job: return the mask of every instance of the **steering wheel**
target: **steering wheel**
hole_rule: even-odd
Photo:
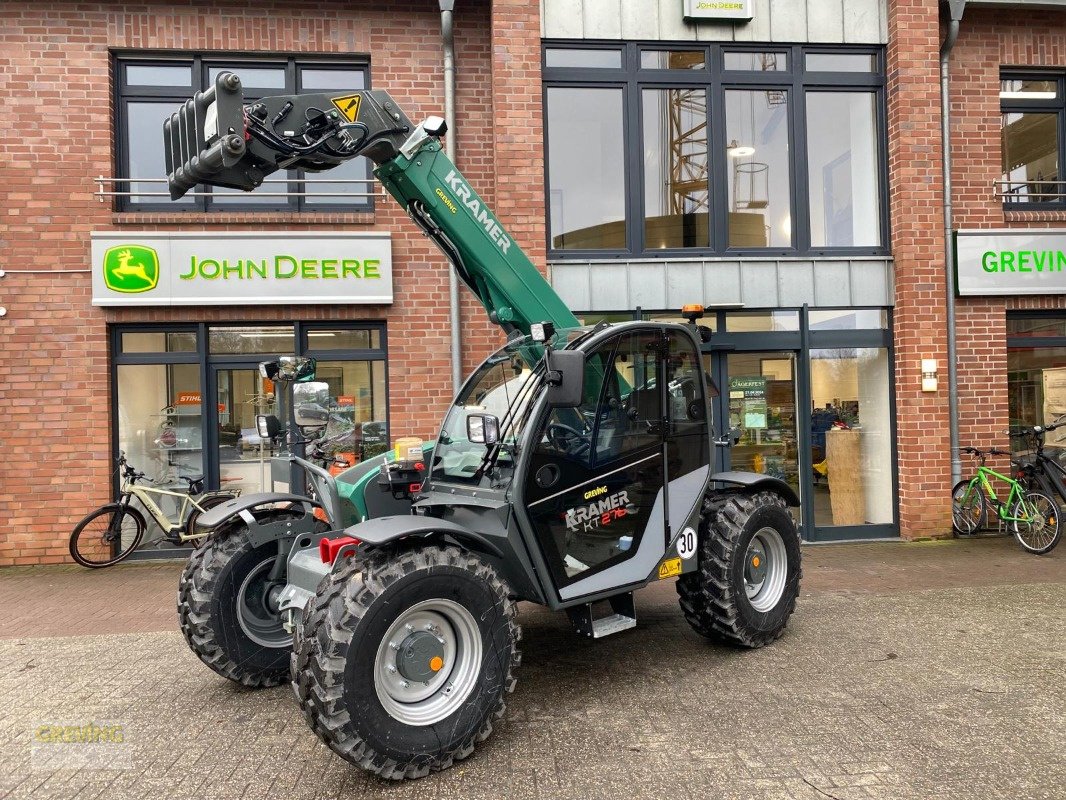
[[[581,432],[570,426],[562,423],[552,422],[547,427],[545,433],[550,443],[557,449],[574,456],[582,456],[590,450],[590,443]]]

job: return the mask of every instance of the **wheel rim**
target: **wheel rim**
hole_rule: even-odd
[[[75,543],[77,554],[88,563],[105,564],[118,560],[134,547],[140,534],[140,523],[132,513],[124,513],[119,531],[112,531],[112,522],[117,511],[98,514],[79,530]]]
[[[237,618],[242,631],[255,643],[268,648],[280,648],[292,646],[292,635],[285,631],[277,609],[276,600],[280,587],[268,581],[269,574],[277,557],[270,557],[261,562],[250,571],[244,579],[239,589],[237,597]]]
[[[1058,529],[1058,509],[1050,499],[1043,495],[1030,495],[1025,502],[1018,504],[1013,515],[1017,517],[1032,515],[1032,519],[1026,522],[1014,522],[1016,537],[1023,546],[1031,550],[1042,550],[1048,547],[1054,542]]]
[[[414,726],[432,725],[446,718],[464,703],[476,685],[482,661],[482,642],[479,628],[472,614],[463,606],[450,600],[434,599],[418,603],[405,611],[393,622],[380,643],[375,659],[374,676],[376,694],[386,712],[399,722]]]
[[[749,602],[756,611],[765,613],[774,608],[783,595],[787,573],[787,554],[783,539],[777,529],[765,527],[755,533],[746,549],[744,565],[744,582],[746,595]]]

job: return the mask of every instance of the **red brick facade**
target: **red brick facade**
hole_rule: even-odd
[[[108,323],[147,321],[387,320],[391,434],[432,436],[450,395],[447,263],[389,199],[367,214],[217,213],[198,215],[119,213],[93,196],[95,176],[115,175],[112,52],[148,50],[315,54],[353,53],[369,57],[372,85],[388,89],[414,120],[443,110],[439,6],[434,0],[394,0],[202,4],[172,0],[156,3],[16,3],[0,1],[0,92],[6,111],[0,153],[0,297],[9,314],[0,321],[0,516],[0,564],[65,561],[67,532],[84,512],[110,498]],[[938,50],[946,29],[937,4],[926,0],[889,0],[887,61],[889,203],[896,292],[894,321],[900,525],[902,537],[945,536],[950,530],[946,309]],[[294,306],[103,310],[90,306],[89,232],[96,230],[252,230],[387,230],[393,235],[395,303],[390,307]],[[542,141],[540,4],[521,0],[465,0],[456,4],[458,165],[536,264],[545,263],[544,155]],[[1066,63],[1066,12],[969,9],[951,60],[953,178],[956,228],[1066,227],[1066,213],[1004,212],[992,189],[1000,173],[999,67],[1063,67]],[[1006,313],[1012,309],[1066,309],[1066,297],[962,299],[957,305],[961,444],[1003,444],[1007,422]],[[463,372],[467,372],[502,338],[466,290],[462,293]],[[921,359],[937,358],[942,386],[937,393],[921,392]]]
[[[179,225],[166,214],[116,213],[94,196],[94,177],[114,175],[111,53],[128,49],[268,53],[349,53],[369,56],[372,86],[387,88],[415,121],[444,110],[439,6],[435,0],[360,2],[233,3],[223,6],[176,2],[141,4],[0,3],[0,93],[7,109],[7,123],[0,137],[0,268],[9,271],[0,282],[0,305],[6,306],[0,363],[0,451],[5,453],[0,470],[0,565],[66,560],[66,535],[80,517],[110,497],[110,455],[107,323],[142,321],[388,320],[391,434],[432,436],[451,394],[446,261],[391,200],[379,200],[374,214],[184,214]],[[264,226],[277,229],[384,230],[392,233],[395,302],[391,307],[293,306],[101,310],[90,305],[89,232],[95,230],[254,230]],[[543,196],[539,190],[540,150],[529,133],[539,129],[539,68],[539,8],[527,3],[482,0],[465,0],[456,11],[458,164],[473,185],[491,201],[499,194],[497,168],[507,166],[508,199],[496,207],[498,217],[535,256],[543,255]],[[503,340],[469,299],[464,305],[463,332],[465,369]],[[513,178],[526,188],[514,192]]]

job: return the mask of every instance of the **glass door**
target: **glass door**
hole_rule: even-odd
[[[716,428],[727,431],[732,428],[739,433],[739,442],[731,448],[719,448],[724,459],[723,468],[763,474],[785,480],[801,497],[797,417],[796,353],[788,351],[761,351],[757,352],[732,352],[720,355],[725,361],[721,391],[715,416]]]
[[[275,414],[281,421],[287,417],[279,410],[273,382],[260,376],[257,365],[240,364],[214,367],[215,406],[217,439],[216,448],[220,487],[247,493],[272,490],[271,457],[282,454],[283,436],[275,442],[259,437],[255,419],[257,414]]]

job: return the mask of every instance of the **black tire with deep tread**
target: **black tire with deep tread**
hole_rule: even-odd
[[[516,620],[516,605],[507,586],[494,569],[474,555],[451,546],[429,546],[417,548],[377,550],[339,566],[323,580],[296,627],[291,664],[292,687],[302,711],[315,734],[336,753],[354,765],[390,780],[419,778],[446,769],[471,754],[476,744],[488,739],[493,730],[493,721],[502,717],[506,709],[504,698],[515,686],[514,672],[521,660],[518,644],[522,631]],[[411,591],[412,584],[440,576],[453,582],[474,580],[487,594],[497,611],[482,632],[485,649],[479,683],[467,700],[450,717],[424,729],[409,728],[388,715],[379,703],[372,682],[354,682],[362,695],[358,700],[374,705],[381,715],[376,722],[350,712],[351,675],[360,667],[351,661],[367,653],[372,664],[379,642],[362,639],[384,613],[394,620],[407,606],[390,604],[398,593]],[[408,732],[426,730],[426,745],[415,752],[389,751],[394,731]],[[487,617],[475,614],[479,622]]]
[[[747,648],[759,648],[781,637],[795,608],[802,574],[798,533],[783,497],[773,492],[750,494],[712,492],[705,496],[699,529],[698,570],[679,577],[676,586],[685,618],[697,632],[713,640]],[[748,543],[755,532],[767,523],[776,524],[783,538],[790,563],[783,594],[775,607],[766,613],[757,612],[750,605],[743,587],[743,563]]]
[[[272,553],[277,554],[277,543],[271,542],[256,548],[252,546],[246,525],[238,522],[213,534],[200,542],[190,555],[180,578],[177,607],[180,626],[189,647],[207,666],[220,675],[247,688],[263,688],[281,685],[287,678],[291,646],[268,648],[254,642],[243,632],[237,619],[236,603],[233,598],[244,576]]]

